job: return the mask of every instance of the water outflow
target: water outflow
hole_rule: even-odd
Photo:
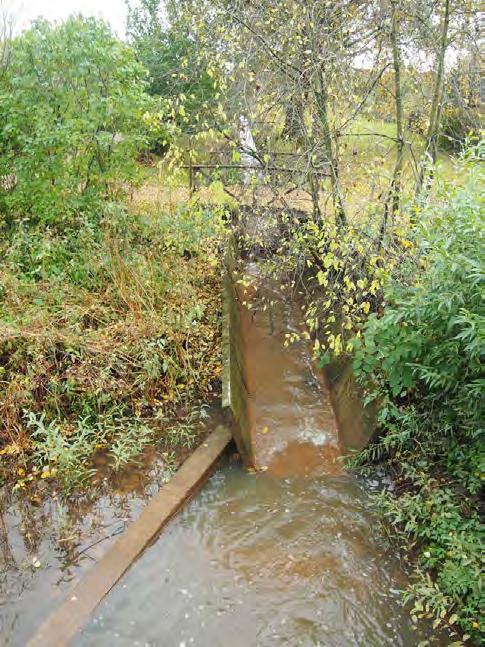
[[[246,472],[239,462],[227,461],[206,485],[201,493],[170,525],[114,589],[75,644],[94,645],[227,646],[238,647],[291,645],[361,646],[410,646],[419,644],[424,632],[411,626],[407,611],[399,604],[399,590],[407,583],[399,562],[380,538],[363,485],[343,470],[337,456],[342,452],[327,388],[312,365],[310,348],[304,340],[284,348],[285,334],[301,332],[297,306],[275,284],[265,290],[266,307],[244,320],[246,367],[253,421],[255,460],[262,471]]]
[[[322,375],[313,365],[309,341],[304,339],[296,340],[303,330],[300,312],[296,303],[285,291],[284,284],[268,279],[261,281],[256,265],[248,265],[246,277],[251,279],[251,287],[238,286],[240,331],[239,340],[243,347],[243,360],[241,370],[244,375],[246,406],[246,420],[242,431],[248,436],[253,460],[257,469],[268,470],[276,476],[287,476],[324,474],[337,474],[343,472],[338,459],[342,452],[329,394]]]

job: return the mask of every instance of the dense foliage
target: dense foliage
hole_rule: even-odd
[[[15,190],[0,192],[0,225],[12,226],[18,220],[62,225],[81,212],[94,214],[100,205],[100,199],[119,190],[123,182],[134,177],[136,152],[147,135],[143,117],[149,106],[149,97],[145,94],[146,72],[136,60],[133,51],[115,38],[105,24],[95,20],[73,17],[57,27],[41,20],[12,41],[9,65],[0,82],[0,175],[14,178]]]
[[[177,215],[183,225],[144,204],[135,211],[113,206],[107,209],[97,226],[44,235],[37,229],[21,229],[1,246],[0,355],[1,359],[0,408],[0,440],[16,454],[37,448],[41,455],[33,454],[40,467],[55,468],[68,490],[89,474],[89,461],[95,449],[104,446],[110,450],[131,429],[135,430],[124,461],[139,453],[144,437],[160,436],[168,415],[182,402],[211,392],[213,380],[218,378],[218,347],[219,281],[217,262],[210,239],[213,235],[213,221],[208,220],[204,211],[193,209]],[[36,443],[30,443],[33,430]]]
[[[164,14],[167,10],[166,4],[160,0],[139,0],[139,2],[129,5],[128,26],[128,38],[138,57],[148,71],[148,91],[153,95],[161,98],[167,115],[185,130],[190,132],[197,129],[214,108],[216,101],[216,89],[213,74],[206,56],[198,41],[191,36],[186,21],[178,22],[176,12],[169,7],[170,19]]]
[[[0,453],[2,460],[1,480],[13,478],[12,465],[18,465],[18,487],[23,487],[37,475],[56,478],[66,493],[83,484],[93,468],[92,456],[102,449],[115,469],[135,458],[147,443],[158,439],[170,453],[181,444],[191,446],[196,439],[195,425],[178,435],[167,422],[177,411],[183,419],[185,407],[208,398],[219,375],[219,280],[217,250],[219,213],[209,213],[194,201],[181,208],[143,198],[127,201],[141,168],[136,159],[152,131],[160,128],[158,108],[145,91],[147,74],[131,48],[117,40],[103,22],[78,17],[55,27],[42,20],[11,42],[11,58],[0,83],[2,110],[0,118]]]
[[[484,218],[479,179],[475,173],[464,187],[442,196],[444,202],[428,209],[416,237],[417,249],[404,273],[388,285],[385,296],[387,304],[382,315],[372,315],[365,326],[354,360],[355,373],[367,390],[366,401],[377,403],[381,436],[358,457],[358,463],[382,461],[392,473],[396,487],[395,495],[383,494],[379,502],[395,531],[416,549],[416,580],[410,592],[414,602],[414,612],[418,617],[433,615],[437,622],[458,623],[466,633],[477,635],[483,599],[481,580],[482,541],[479,496],[483,481],[483,423],[485,416],[483,361],[485,350],[484,268],[483,245]]]

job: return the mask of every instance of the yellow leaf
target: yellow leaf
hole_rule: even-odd
[[[19,449],[18,445],[13,444],[9,444],[4,448],[0,451],[0,455],[11,455],[16,454],[20,452],[20,447]]]

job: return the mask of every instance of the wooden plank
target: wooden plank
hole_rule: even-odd
[[[221,424],[185,462],[172,478],[150,501],[139,517],[135,520],[101,559],[74,588],[68,596],[44,623],[28,643],[29,647],[50,646],[60,646],[68,645],[78,631],[85,625],[93,611],[149,543],[154,539],[161,529],[202,484],[215,465],[232,438],[230,430]]]

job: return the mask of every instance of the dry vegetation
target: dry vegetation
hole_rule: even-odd
[[[134,457],[148,437],[162,437],[164,427],[177,408],[192,402],[203,401],[217,393],[221,368],[220,345],[221,278],[216,238],[217,214],[209,215],[202,207],[194,206],[163,212],[160,204],[137,201],[127,208],[117,207],[104,217],[95,229],[57,233],[41,239],[37,232],[25,231],[3,245],[2,284],[2,315],[0,324],[1,374],[1,435],[4,445],[2,452],[27,468],[32,460],[50,471],[68,468],[62,476],[68,489],[86,477],[92,451],[102,445],[109,449],[129,428],[136,430],[120,464]],[[2,461],[4,479],[12,475],[8,461]],[[67,459],[68,445],[76,446],[77,456]],[[26,264],[25,248],[38,261]],[[41,452],[43,442],[51,448]]]

